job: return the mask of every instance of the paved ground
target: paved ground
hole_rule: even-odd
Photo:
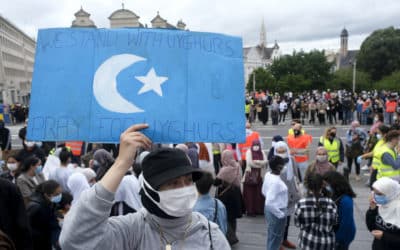
[[[356,223],[357,231],[356,237],[350,248],[352,250],[362,250],[371,249],[372,239],[371,235],[365,225],[365,213],[368,208],[368,201],[369,189],[364,184],[368,177],[363,176],[363,181],[357,182],[352,178],[351,183],[357,195],[355,202],[354,214]],[[240,242],[232,248],[234,249],[253,250],[265,249],[266,233],[266,227],[264,218],[261,216],[253,218],[254,217],[244,217],[238,220],[238,235]],[[267,151],[271,145],[271,138],[275,135],[281,135],[285,137],[289,128],[289,125],[272,126],[263,126],[260,124],[256,124],[252,127],[259,132],[264,142],[264,147]],[[322,135],[326,127],[314,126],[304,126],[305,131],[313,136],[313,140],[312,155],[315,151],[318,143],[318,138]],[[297,243],[297,238],[299,230],[294,226],[292,220],[289,232],[289,240]],[[343,137],[349,126],[336,126],[338,131],[338,136]]]

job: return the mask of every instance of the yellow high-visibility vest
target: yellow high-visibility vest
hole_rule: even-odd
[[[400,169],[397,170],[393,168],[393,166],[385,164],[382,161],[382,157],[384,153],[388,153],[395,159],[396,159],[396,155],[395,151],[387,146],[387,144],[385,144],[380,147],[377,150],[376,155],[377,153],[377,157],[380,161],[380,164],[378,168],[377,167],[378,172],[377,175],[377,179],[379,179],[383,177],[395,177],[400,175]]]
[[[332,163],[336,163],[340,161],[340,143],[338,139],[334,139],[332,143],[327,139],[323,137],[321,137],[320,140],[326,150],[327,150],[328,154],[328,161]]]

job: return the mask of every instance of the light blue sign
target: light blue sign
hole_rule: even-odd
[[[242,51],[242,42],[240,38],[217,34],[161,29],[91,29],[68,28],[39,30],[33,78],[28,129],[28,139],[36,141],[68,141],[75,140],[93,142],[118,142],[121,132],[133,124],[140,123],[148,123],[150,127],[143,132],[155,142],[164,143],[195,142],[240,142],[245,140],[244,95],[244,81]]]

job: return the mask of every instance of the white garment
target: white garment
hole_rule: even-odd
[[[379,205],[379,211],[378,209],[379,214],[386,223],[392,224],[400,228],[400,184],[392,179],[388,177],[382,177],[373,183],[373,188],[377,190],[385,195],[390,202],[384,205]]]
[[[59,167],[61,163],[59,158],[58,157],[53,155],[49,155],[47,158],[47,159],[43,168],[43,173],[47,181],[53,173],[57,167]]]
[[[262,192],[265,197],[265,208],[277,217],[279,218],[283,218],[286,216],[286,212],[288,205],[288,189],[284,182],[281,180],[280,175],[275,175],[269,172],[265,176],[262,188]]]
[[[57,166],[51,173],[50,171],[49,180],[53,180],[59,183],[63,191],[67,191],[69,192],[70,190],[67,185],[67,182],[69,178],[74,172],[75,171],[71,169],[66,167]]]
[[[73,199],[72,204],[74,204],[78,200],[80,196],[83,191],[90,188],[89,184],[85,176],[81,173],[77,172],[78,173],[73,173],[69,178],[67,184],[70,191],[73,197]]]
[[[136,210],[137,211],[142,207],[141,198],[139,193],[140,189],[140,184],[137,178],[133,175],[126,175],[128,176],[124,176],[115,194],[115,202],[124,202],[130,207]]]
[[[288,162],[285,166],[287,172],[286,177],[287,175],[287,180],[292,180],[294,176],[293,167],[292,157],[290,157],[289,153],[289,149],[288,145],[284,142],[282,141],[278,141],[280,142],[276,142],[274,146],[274,155],[278,154],[277,153],[277,149],[281,148],[285,148],[286,149],[286,153],[285,154],[289,161]]]
[[[89,182],[95,178],[96,178],[97,175],[96,174],[94,170],[90,168],[81,168],[80,167],[76,168],[77,171],[83,174],[86,178],[88,182]]]
[[[284,112],[287,108],[287,103],[283,101],[281,103],[280,101],[279,108],[280,112]]]

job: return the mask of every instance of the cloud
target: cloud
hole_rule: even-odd
[[[277,40],[285,52],[290,52],[294,49],[303,48],[307,50],[311,49],[338,48],[341,29],[345,26],[350,34],[350,47],[358,48],[364,38],[374,30],[398,24],[398,13],[400,13],[400,2],[396,0],[354,0],[350,1],[342,0],[330,1],[308,0],[276,0],[272,1],[258,0],[237,0],[233,1],[225,0],[184,0],[154,0],[150,1],[142,0],[125,2],[125,8],[130,9],[141,17],[140,22],[150,25],[150,21],[160,10],[160,15],[174,25],[181,18],[190,30],[215,32],[242,36],[245,45],[253,45],[258,43],[261,22],[263,18],[267,31],[267,40],[269,44]],[[98,27],[109,27],[109,15],[117,9],[121,8],[121,1],[81,0],[56,1],[52,0],[37,0],[33,1],[21,0],[13,0],[11,5],[10,0],[0,0],[2,8],[1,14],[27,33],[32,36],[36,36],[37,29],[49,27],[69,27],[74,17],[74,13],[79,10],[82,3],[85,10],[91,13],[91,17]]]

